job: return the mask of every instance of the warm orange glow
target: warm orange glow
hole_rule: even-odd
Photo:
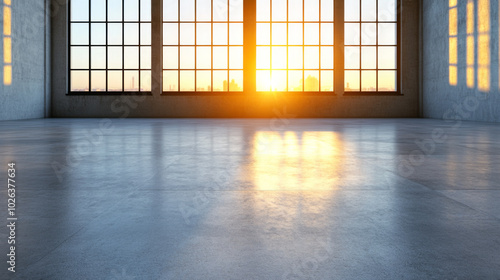
[[[289,131],[283,133],[271,131],[261,131],[256,133],[254,137],[252,154],[254,162],[253,167],[253,172],[255,187],[260,190],[307,190],[314,189],[331,190],[335,179],[337,178],[331,174],[338,174],[339,170],[342,166],[343,157],[342,154],[342,142],[334,132],[320,131],[310,131],[299,134],[295,132]]]
[[[489,0],[478,0],[478,16],[477,20],[478,24],[478,86],[479,90],[484,91],[489,91],[490,87],[490,46],[490,18],[489,14],[490,10],[490,5]]]
[[[12,67],[9,65],[5,65],[3,71],[4,69],[4,85],[11,85],[12,81]]]
[[[474,54],[475,56],[474,37],[474,4],[473,0],[468,0],[467,7],[467,66],[466,79],[467,85],[470,89],[474,87],[474,78],[475,72],[474,67],[475,59]]]
[[[456,8],[457,3],[456,0],[450,0],[449,3],[449,62],[449,84],[455,86],[457,85],[457,70],[458,56],[457,47],[458,49],[457,42],[457,6]]]
[[[3,81],[4,85],[12,85],[12,40],[11,35],[12,37],[11,16],[11,0],[4,0],[3,15],[3,46],[4,52],[3,52],[4,74]]]

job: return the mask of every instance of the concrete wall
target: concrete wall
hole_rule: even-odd
[[[50,99],[49,81],[50,65],[50,30],[47,0],[11,0],[11,6],[4,5],[11,10],[11,20],[4,18],[4,11],[0,15],[0,35],[2,39],[0,43],[0,120],[7,120],[37,118],[42,118],[49,115]],[[11,83],[4,81],[4,68],[7,64],[12,66]],[[11,48],[4,44],[4,38],[11,38],[12,44]],[[12,31],[10,36],[4,33],[4,27],[10,27]],[[4,63],[9,52],[12,57],[12,63]],[[3,10],[4,1],[2,0],[0,6]]]
[[[499,55],[498,0],[474,0],[469,4],[473,9],[474,18],[467,18],[467,0],[458,1],[457,14],[457,54],[450,45],[449,1],[439,0],[423,0],[423,24],[422,28],[423,32],[423,116],[431,118],[500,122]],[[453,76],[450,66],[454,67],[454,57],[456,57],[457,76],[456,83],[450,79],[450,72]],[[472,29],[472,33],[468,35],[467,30],[468,21]],[[469,56],[469,77],[467,73],[468,66],[467,56]],[[467,44],[468,36],[471,43]],[[455,25],[452,19],[451,26]]]
[[[402,49],[402,77],[400,83],[402,87],[403,96],[342,96],[342,92],[337,91],[342,85],[336,87],[337,96],[286,95],[262,94],[246,94],[234,96],[147,96],[139,98],[130,96],[111,96],[87,95],[71,96],[67,95],[68,87],[67,73],[68,73],[67,11],[56,13],[52,19],[52,116],[57,117],[275,117],[285,115],[299,117],[417,117],[419,113],[419,44],[419,1],[413,0],[402,0],[401,10],[402,16]],[[52,0],[54,4],[65,0]]]

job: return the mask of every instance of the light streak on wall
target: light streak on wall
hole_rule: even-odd
[[[449,84],[455,86],[457,85],[457,63],[458,59],[457,46],[457,0],[449,0]]]
[[[11,0],[4,0],[3,11],[3,47],[4,51],[3,58],[4,69],[3,70],[4,74],[3,81],[4,85],[11,85],[12,81],[12,32],[11,21],[12,13],[11,4]]]

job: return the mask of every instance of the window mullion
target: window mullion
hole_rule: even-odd
[[[335,0],[334,3],[334,91],[337,96],[343,96],[344,92],[344,71],[345,73],[344,64],[344,0]]]
[[[151,88],[153,96],[158,96],[162,94],[163,62],[163,6],[163,0],[151,0],[151,33],[151,60],[151,78]]]
[[[243,0],[243,54],[244,58],[243,65],[243,89],[245,94],[254,94],[256,91],[256,2],[258,1],[252,0]]]

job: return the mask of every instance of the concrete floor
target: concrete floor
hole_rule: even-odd
[[[500,279],[500,126],[496,124],[464,122],[460,123],[421,119],[295,119],[291,120],[195,119],[48,119],[0,122],[0,197],[3,219],[7,218],[6,188],[7,162],[17,162],[17,261],[15,274],[7,273],[7,228],[0,226],[0,247],[4,265],[0,277],[22,279]]]

